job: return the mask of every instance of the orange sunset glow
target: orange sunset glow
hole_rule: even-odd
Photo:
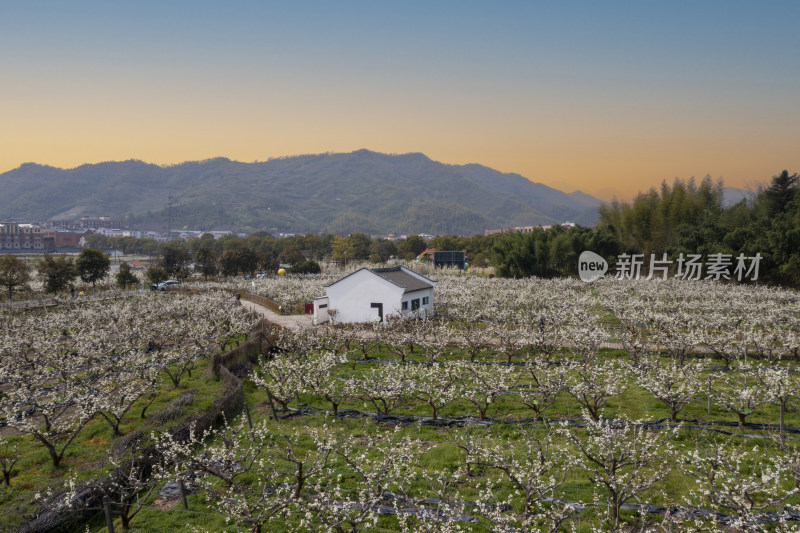
[[[800,168],[796,128],[800,115],[800,100],[796,95],[798,45],[789,24],[799,10],[793,3],[739,4],[694,3],[681,5],[649,6],[634,4],[506,2],[496,6],[472,2],[408,3],[391,7],[367,2],[315,3],[292,7],[244,2],[221,5],[142,2],[127,7],[94,2],[51,4],[11,2],[0,15],[3,82],[0,86],[0,173],[29,161],[66,168],[100,161],[138,159],[163,165],[222,156],[245,162],[306,153],[348,152],[362,148],[389,153],[422,152],[435,160],[453,164],[477,163],[566,190],[581,190],[607,200],[615,196],[626,199],[667,179],[710,176],[742,189],[762,183],[782,170]]]

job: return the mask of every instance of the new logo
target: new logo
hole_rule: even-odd
[[[579,266],[578,270],[580,279],[585,282],[591,282],[603,277],[608,270],[608,263],[604,258],[593,252],[589,251],[583,251],[579,257]]]

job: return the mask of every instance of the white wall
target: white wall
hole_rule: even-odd
[[[433,316],[433,302],[434,288],[430,288],[406,293],[402,297],[402,302],[408,302],[407,306],[407,310],[402,313],[405,315],[413,315],[412,306],[412,300],[416,299],[420,299],[419,317],[424,318]],[[423,304],[423,299],[428,296],[428,304]]]
[[[318,297],[320,298],[315,298],[313,303],[314,307],[313,316],[314,324],[320,324],[328,322],[331,319],[328,313],[329,299],[328,297]]]
[[[329,300],[329,310],[335,310],[336,314],[334,319],[336,323],[371,322],[377,320],[378,313],[376,309],[370,307],[370,303],[383,303],[383,319],[392,314],[399,314],[403,289],[392,284],[367,270],[360,270],[325,289]]]

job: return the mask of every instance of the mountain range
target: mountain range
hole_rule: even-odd
[[[0,175],[0,217],[43,221],[105,215],[125,219],[129,224],[150,229],[166,229],[171,198],[172,229],[229,229],[239,231],[265,230],[274,233],[330,232],[344,234],[359,231],[371,234],[390,233],[475,234],[491,228],[572,222],[584,225],[595,224],[602,201],[580,191],[568,194],[516,174],[504,173],[477,164],[450,165],[437,162],[420,153],[393,155],[361,150],[350,153],[307,155],[271,159],[264,162],[243,163],[224,158],[162,166],[135,160],[83,165],[69,170],[29,163]]]

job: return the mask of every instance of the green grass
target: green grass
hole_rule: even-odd
[[[0,489],[0,512],[4,512],[3,526],[16,527],[23,523],[34,492],[61,486],[67,475],[77,473],[78,481],[96,477],[108,471],[107,454],[118,441],[106,421],[97,416],[81,433],[66,455],[62,466],[54,469],[44,448],[29,438],[21,439],[21,458],[10,489]],[[164,425],[151,423],[155,415],[179,395],[189,390],[195,391],[194,400],[178,418],[167,425],[177,424],[185,417],[208,409],[220,392],[220,383],[210,378],[207,359],[203,359],[177,390],[169,381],[161,381],[158,400],[148,409],[148,419],[140,420],[136,406],[127,415],[120,429],[124,435],[141,428],[147,434],[164,429]],[[244,392],[254,422],[265,421],[278,432],[298,431],[306,432],[326,426],[356,439],[388,430],[367,419],[344,419],[321,415],[303,416],[277,421],[268,421],[267,393],[245,379]],[[165,509],[146,507],[132,521],[133,531],[179,531],[191,526],[207,531],[238,531],[234,524],[226,524],[224,518],[209,507],[202,494],[189,495],[189,511],[176,507]],[[451,443],[448,430],[413,424],[402,427],[401,433],[421,441],[424,451],[418,458],[417,470],[453,472],[462,466],[464,453]],[[604,416],[634,420],[669,418],[668,408],[629,378],[630,386],[622,395],[611,397],[603,411]],[[684,503],[694,482],[676,467],[665,478],[640,496],[642,501],[655,504]],[[478,498],[478,485],[490,480],[501,480],[496,494],[501,500],[506,499],[516,508],[520,508],[520,500],[513,496],[513,486],[495,471],[475,468],[475,476],[458,487],[458,499],[468,500]],[[572,468],[557,497],[576,501],[591,502],[596,498],[603,502],[607,494],[593,486],[580,468]],[[486,416],[500,420],[526,419],[534,414],[514,395],[501,395],[490,407]],[[709,416],[705,399],[699,397],[678,416],[682,419],[738,421],[735,415],[715,403]],[[519,428],[511,424],[498,423],[490,427],[470,429],[490,440],[505,442],[509,450],[519,443]],[[548,418],[577,418],[582,410],[569,394],[562,392],[544,415]],[[441,409],[440,417],[478,415],[477,408],[461,399]],[[673,443],[677,447],[693,445],[696,438],[719,438],[709,432],[688,428],[681,430]],[[780,411],[776,405],[762,405],[747,422],[777,424]],[[591,525],[597,525],[604,509],[590,509],[579,514],[574,522],[578,531],[588,531]],[[377,363],[340,365],[336,376],[343,378],[358,376]],[[393,414],[430,415],[430,408],[421,402],[410,400]],[[413,475],[406,488],[410,494],[425,498],[427,486]],[[303,395],[300,400],[319,409],[330,410],[330,403],[321,398]],[[785,418],[787,426],[800,426],[800,414],[795,404],[790,406]],[[400,528],[396,517],[381,517],[379,530],[395,531]],[[619,359],[625,357],[619,350],[600,350],[599,359]],[[367,410],[360,399],[343,401],[339,408]],[[374,347],[369,356],[387,359],[391,357],[385,347]],[[466,358],[464,350],[450,350],[442,359],[453,360]],[[90,531],[104,531],[104,518],[96,517],[89,525]],[[269,531],[290,530],[293,522],[270,524]],[[736,439],[730,446],[753,446],[753,439]],[[424,361],[425,357],[421,350],[409,356],[409,360]],[[480,358],[484,360],[499,360],[492,352],[484,352]],[[725,427],[728,431],[750,433],[756,430]],[[625,520],[638,520],[636,513],[624,512]],[[799,505],[800,497],[795,497],[788,503]],[[559,446],[568,446],[560,437],[556,442]],[[568,353],[561,352],[556,358],[568,357]],[[307,439],[308,451],[313,444]]]
[[[402,433],[424,442],[426,451],[418,457],[418,470],[452,472],[461,467],[464,453],[450,443],[447,430],[428,426],[410,425],[402,428]],[[669,409],[647,392],[634,385],[633,381],[625,393],[609,399],[603,415],[637,420],[642,419],[669,418]],[[319,414],[269,422],[278,431],[307,431],[324,425],[355,438],[386,430],[365,419],[341,419]],[[678,468],[673,468],[664,479],[640,495],[641,501],[654,504],[683,503],[689,496],[689,490],[696,483]],[[175,510],[168,512],[148,509],[136,520],[141,531],[169,529],[176,515],[182,516],[185,524],[214,524],[213,530],[226,530],[218,517],[211,522],[203,515]],[[573,468],[558,493],[560,498],[591,503],[596,497],[602,502],[606,496],[602,489],[597,489],[580,469]],[[501,419],[530,417],[532,413],[512,395],[503,395],[493,404],[487,416]],[[690,404],[679,417],[736,421],[735,415],[715,405],[710,416],[706,412],[706,400],[698,399]],[[472,428],[489,439],[504,442],[510,449],[518,439],[518,427],[500,423],[488,428]],[[458,498],[466,500],[478,498],[477,486],[489,479],[502,479],[497,472],[475,468],[475,476],[459,489]],[[264,420],[270,412],[265,408],[266,394],[248,382],[245,389],[248,404],[254,407],[253,421]],[[580,416],[580,408],[568,394],[563,393],[545,415],[554,418]],[[599,525],[604,507],[583,511],[574,520],[578,531],[588,531],[592,525]],[[692,445],[697,438],[721,438],[701,430],[683,429],[672,443],[678,448]],[[778,423],[778,406],[764,405],[748,418],[748,422]],[[477,414],[475,408],[465,401],[456,401],[442,409],[441,417]],[[512,485],[503,479],[496,494],[500,500],[507,500],[518,509],[521,502],[514,496]],[[410,401],[406,406],[395,413],[429,416],[429,409],[421,402]],[[357,376],[372,364],[341,365],[337,375],[342,378]],[[412,479],[405,488],[410,494],[425,497],[427,487],[418,479]],[[322,399],[304,395],[300,401],[321,409],[330,409],[330,403]],[[400,528],[395,517],[382,517],[379,523],[379,529],[390,531]],[[795,408],[787,412],[786,425],[800,425],[800,416]],[[344,401],[339,409],[364,409],[362,401]],[[599,358],[620,358],[621,352],[604,349]],[[638,513],[626,511],[621,514],[624,520],[639,521]],[[752,440],[740,439],[732,441],[731,446],[752,446]],[[370,356],[387,358],[387,351],[377,349]],[[189,501],[192,508],[196,504],[207,511],[199,497]],[[463,353],[453,352],[444,357],[449,360],[463,357]],[[280,531],[286,524],[270,524],[271,530]],[[787,503],[800,504],[800,497],[794,497]],[[556,439],[558,446],[568,445],[562,439]],[[737,428],[724,428],[736,432]],[[746,428],[742,432],[753,432]]]
[[[11,486],[0,491],[0,510],[3,516],[3,526],[10,530],[23,524],[28,514],[38,505],[32,501],[35,493],[62,489],[66,480],[72,476],[79,482],[102,476],[112,470],[107,460],[109,453],[125,436],[140,428],[146,437],[152,431],[161,431],[166,426],[161,422],[157,422],[153,419],[178,396],[188,391],[195,391],[192,403],[184,407],[179,416],[167,422],[169,426],[178,424],[190,416],[203,413],[209,409],[214,400],[221,393],[221,383],[209,378],[210,358],[204,358],[198,361],[197,367],[190,376],[184,377],[179,388],[175,388],[169,380],[161,379],[158,388],[158,397],[146,410],[146,418],[142,419],[140,413],[146,399],[140,399],[126,415],[120,427],[121,436],[115,434],[106,420],[97,415],[84,427],[66,451],[61,465],[54,467],[44,446],[30,436],[18,437],[20,459],[15,468],[16,474],[11,480]]]

